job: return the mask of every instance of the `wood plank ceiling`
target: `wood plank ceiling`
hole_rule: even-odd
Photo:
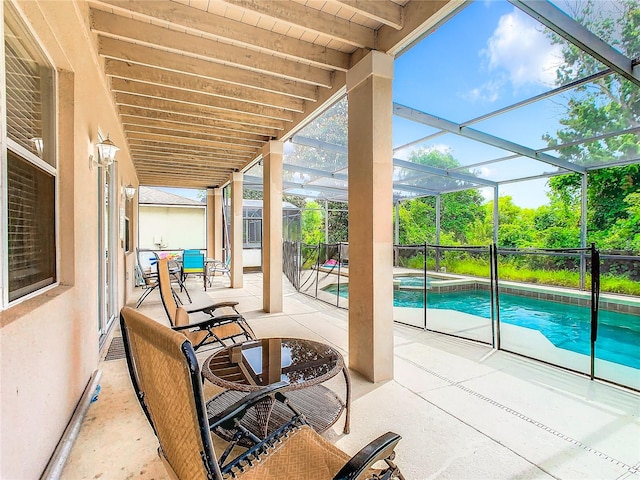
[[[91,26],[123,127],[139,181],[142,185],[194,188],[224,185],[233,171],[239,171],[259,157],[265,142],[271,139],[285,139],[344,91],[346,71],[372,49],[395,54],[427,30],[460,7],[463,1],[435,0],[179,0],[90,0]]]

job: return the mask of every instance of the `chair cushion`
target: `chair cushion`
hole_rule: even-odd
[[[282,441],[276,443],[274,447],[269,449],[269,453],[260,457],[262,461],[254,462],[254,467],[250,468],[244,472],[238,472],[237,478],[245,480],[329,480],[349,461],[350,457],[321,436],[308,426],[305,425],[292,433]]]

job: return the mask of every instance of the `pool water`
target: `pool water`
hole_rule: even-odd
[[[500,321],[506,323],[538,330],[557,347],[590,356],[590,308],[542,300],[508,294],[500,294]],[[640,316],[600,310],[598,318],[598,336],[596,344],[596,358],[640,369]],[[447,293],[427,293],[427,308],[453,310],[491,319],[490,292],[481,290],[473,290]],[[394,307],[424,308],[424,290],[394,290]],[[348,297],[348,289],[343,285],[340,289],[340,296]],[[326,290],[336,292],[336,287],[330,288]]]
[[[406,275],[408,276],[394,276],[394,280],[400,280],[400,287],[418,287],[423,288],[425,283],[424,280],[424,276],[412,276]],[[434,281],[441,281],[441,278],[431,277],[426,277],[427,286],[429,285]]]

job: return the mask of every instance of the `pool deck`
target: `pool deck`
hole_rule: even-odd
[[[636,393],[491,348],[479,343],[398,325],[394,329],[394,380],[372,385],[352,370],[353,395],[351,434],[341,434],[341,420],[324,435],[351,455],[376,435],[390,430],[398,432],[403,438],[397,449],[397,461],[408,480],[445,479],[611,479],[640,480],[640,396]],[[137,404],[127,375],[126,361],[119,359],[100,362],[102,391],[97,401],[92,403],[62,475],[63,479],[123,479],[127,478],[164,480],[169,478],[156,454],[157,442]],[[244,276],[244,289],[230,289],[219,280],[204,294],[216,300],[236,300],[259,337],[284,336],[315,339],[333,345],[348,359],[348,313],[295,292],[285,280],[284,312],[266,315],[262,310],[262,278],[259,273]],[[139,310],[163,323],[167,323],[159,298],[154,292]],[[200,282],[189,284],[195,292]],[[208,385],[205,395],[213,393]]]

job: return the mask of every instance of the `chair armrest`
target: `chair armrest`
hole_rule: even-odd
[[[187,309],[187,313],[192,313],[203,312],[212,315],[215,310],[219,308],[229,307],[235,309],[239,302],[229,301],[224,302],[220,302],[192,309]]]
[[[220,325],[229,323],[236,322],[243,319],[243,317],[239,315],[223,315],[214,317],[198,322],[185,325],[171,327],[175,330],[178,331],[191,329],[206,330]]]
[[[360,477],[358,476],[367,470],[377,461],[388,459],[393,459],[395,447],[400,440],[401,436],[392,432],[387,432],[371,442],[364,447],[349,460],[334,477],[333,480],[354,480]]]
[[[227,429],[232,428],[232,424],[234,419],[243,417],[247,409],[252,407],[269,396],[273,396],[280,401],[284,401],[285,397],[279,392],[290,385],[286,382],[279,382],[267,386],[257,391],[247,394],[245,397],[231,405],[221,412],[213,417],[209,418],[210,431],[220,426]]]

